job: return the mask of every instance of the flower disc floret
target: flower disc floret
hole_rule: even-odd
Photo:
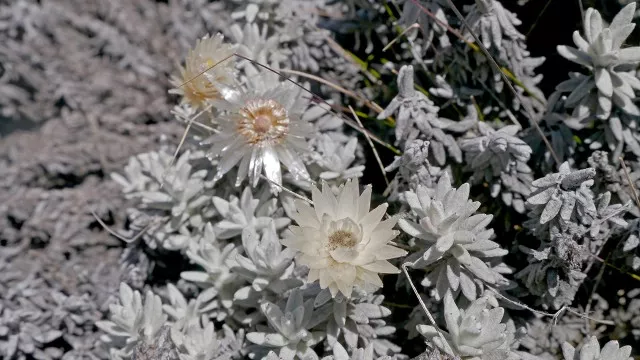
[[[370,212],[371,187],[369,186],[360,194],[357,180],[350,180],[338,190],[336,197],[327,184],[323,184],[322,191],[316,188],[312,190],[313,207],[302,201],[297,201],[297,212],[292,216],[298,225],[290,227],[282,243],[286,246],[299,251],[296,259],[298,263],[309,267],[308,281],[319,280],[321,288],[329,288],[334,298],[339,292],[349,298],[355,286],[365,290],[383,287],[378,273],[400,273],[398,269],[387,260],[406,255],[405,251],[394,246],[389,242],[399,234],[393,228],[397,221],[396,217],[381,221],[387,207],[386,202]]]
[[[289,131],[289,120],[287,110],[280,104],[274,100],[270,99],[255,99],[247,102],[245,106],[238,111],[238,132],[246,137],[247,142],[251,144],[259,144],[269,142],[276,144],[282,142],[286,137]]]

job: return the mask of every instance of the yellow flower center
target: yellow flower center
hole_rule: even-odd
[[[275,100],[267,99],[256,99],[248,101],[244,107],[239,110],[239,116],[237,122],[237,131],[245,137],[248,143],[256,145],[264,143],[281,143],[286,137],[289,131],[289,119],[287,110]]]
[[[350,231],[341,230],[337,230],[330,235],[328,241],[329,239],[327,246],[330,251],[334,250],[339,247],[348,248],[352,248],[358,243],[358,239],[356,238],[355,234]]]
[[[259,133],[266,133],[271,128],[271,124],[272,120],[266,115],[257,115],[254,121],[254,130]]]

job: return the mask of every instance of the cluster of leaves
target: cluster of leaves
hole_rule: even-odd
[[[636,175],[634,162],[628,175],[621,169],[620,155],[635,157],[634,116],[636,48],[621,46],[633,29],[634,4],[623,8],[607,26],[596,9],[586,11],[584,35],[574,33],[577,48],[558,46],[559,54],[586,67],[592,75],[575,74],[547,98],[537,87],[542,76],[534,71],[545,59],[530,56],[517,16],[496,0],[479,0],[463,9],[465,19],[458,19],[445,0],[380,3],[370,1],[323,4],[325,11],[339,11],[341,19],[303,15],[301,2],[253,1],[236,7],[230,44],[220,36],[202,38],[189,55],[172,92],[183,96],[174,113],[178,120],[195,126],[186,150],[174,161],[170,152],[151,152],[132,158],[124,176],[113,175],[137,205],[129,211],[132,229],[143,231],[144,249],[158,260],[176,251],[191,264],[181,270],[179,281],[144,295],[122,287],[120,305],[113,305],[111,320],[98,323],[109,335],[114,356],[127,358],[169,336],[179,358],[330,358],[341,359],[406,358],[409,354],[470,359],[528,359],[543,355],[588,358],[628,358],[630,349],[609,341],[601,350],[589,322],[577,326],[569,319],[532,319],[531,308],[562,310],[586,306],[578,290],[586,284],[596,295],[600,281],[587,280],[590,272],[612,277],[602,257],[623,266],[636,264],[638,210],[633,203]],[[366,83],[340,61],[362,66],[358,52],[376,61],[375,41],[389,41],[416,21],[419,32],[408,32],[405,46],[379,67],[370,64],[360,69],[374,83],[396,73],[397,95],[390,99],[368,86],[362,94],[388,103],[383,110],[346,90]],[[369,211],[372,187],[360,192],[356,180],[382,160],[377,153],[367,156],[362,141],[373,137],[398,153],[383,171],[395,175],[383,193],[396,215],[382,221],[387,205]],[[386,288],[377,274],[397,273],[400,264],[422,274],[423,302],[409,314],[401,308],[415,301],[385,303]],[[246,57],[285,73],[312,79],[301,70],[326,79],[318,86],[302,83],[331,102],[310,101],[306,93]],[[334,41],[312,42],[321,32],[319,25],[344,36],[353,34],[353,54]],[[549,322],[573,329],[567,333],[538,331]],[[402,326],[423,337],[408,341],[395,335]],[[499,65],[498,73],[475,42],[480,40]],[[339,103],[364,109],[354,114],[326,105]],[[359,129],[360,117],[370,132],[361,137],[345,125]],[[366,20],[379,23],[376,27],[345,30]],[[407,278],[398,277],[395,290],[408,292]],[[284,32],[304,20],[301,30],[288,38]],[[319,50],[328,46],[340,59]],[[584,342],[579,354],[570,346]],[[401,236],[391,229],[398,220]]]
[[[56,290],[43,295],[45,279],[38,268],[27,281],[20,281],[17,266],[9,262],[17,252],[0,257],[0,269],[7,268],[0,289],[6,296],[0,304],[0,354],[7,359],[52,359],[88,356],[117,359],[378,359],[436,358],[509,360],[543,358],[628,360],[632,348],[613,341],[617,330],[595,329],[595,321],[638,321],[637,290],[609,281],[640,269],[640,203],[636,194],[640,179],[637,91],[640,48],[624,44],[634,29],[635,3],[623,7],[609,22],[593,7],[584,12],[584,30],[573,33],[574,47],[558,45],[559,55],[585,68],[584,73],[572,73],[547,97],[538,87],[542,77],[536,70],[545,59],[530,55],[517,15],[497,0],[476,0],[463,7],[460,19],[447,0],[374,1],[226,0],[190,4],[172,1],[158,13],[191,6],[197,17],[215,13],[220,25],[175,30],[186,59],[170,80],[176,105],[173,110],[152,108],[189,129],[180,150],[168,146],[132,156],[122,170],[110,174],[127,201],[127,246],[120,259],[118,296],[103,300],[91,282],[84,298]],[[102,49],[136,72],[150,77],[169,72],[163,63],[148,62],[129,42],[119,47],[108,41]],[[1,78],[6,97],[0,103],[6,116],[31,115],[24,106],[28,93],[16,90],[24,83],[45,83],[36,76],[21,80]],[[616,308],[601,306],[587,321],[578,317],[617,286],[629,297]],[[106,26],[62,17],[99,34]],[[626,330],[624,343],[639,334]],[[387,43],[394,50],[384,53],[378,45]],[[408,276],[422,277],[417,288]],[[61,339],[74,350],[62,352]],[[17,47],[17,35],[6,46]],[[555,316],[535,309],[559,311]],[[484,54],[485,47],[499,68]],[[103,333],[97,340],[94,325]],[[98,106],[91,96],[86,103]]]

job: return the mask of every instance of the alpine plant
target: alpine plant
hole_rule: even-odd
[[[121,249],[94,235],[95,221],[77,201],[61,201],[75,210],[68,228],[47,194],[73,194],[77,190],[49,184],[33,177],[60,173],[77,181],[105,170],[92,148],[53,165],[20,161],[22,149],[0,145],[0,185],[25,187],[25,204],[0,196],[0,254],[0,304],[0,359],[103,359],[224,360],[248,359],[325,360],[421,359],[500,360],[563,358],[567,360],[629,360],[631,349],[610,341],[601,348],[593,334],[625,341],[638,337],[639,291],[608,279],[640,270],[640,208],[629,204],[640,184],[640,111],[638,106],[640,47],[624,45],[635,27],[636,4],[618,5],[633,0],[600,1],[605,11],[586,10],[583,30],[574,32],[575,47],[558,46],[559,54],[583,67],[583,73],[573,73],[549,96],[537,87],[544,74],[536,70],[545,58],[531,56],[517,6],[501,0],[468,0],[461,10],[466,22],[454,17],[449,0],[312,0],[140,1],[120,12],[104,6],[84,10],[83,0],[58,0],[43,7],[35,0],[0,1],[0,48],[0,83],[0,115],[12,118],[44,97],[53,109],[30,108],[29,112],[50,119],[43,129],[95,117],[97,126],[113,130],[123,114],[131,121],[113,140],[136,129],[144,141],[127,142],[140,153],[114,178],[131,204],[125,222],[112,209],[119,205],[97,195],[79,203],[93,207],[107,224],[126,224],[133,238],[120,258]],[[145,93],[166,95],[161,75],[172,70],[168,59],[205,29],[215,32],[197,40],[169,82],[179,104],[169,113],[164,97],[154,101]],[[156,122],[163,114],[189,126],[176,152],[173,133],[157,138]],[[34,9],[52,10],[47,20],[65,15],[59,29],[47,29],[51,21],[27,21]],[[83,93],[57,80],[87,77],[99,90]],[[477,34],[501,69],[495,70],[470,34]],[[421,286],[408,288],[398,264],[408,267]],[[537,308],[560,310],[555,317],[532,317]],[[146,13],[158,18],[150,29],[139,19]],[[60,3],[83,9],[79,20]],[[501,71],[521,96],[508,93]],[[81,39],[81,56],[66,57]],[[353,125],[349,103],[364,124]],[[74,58],[97,61],[86,70]],[[106,260],[93,263],[103,253],[86,252],[105,247]],[[164,58],[147,57],[160,44]],[[606,315],[616,327],[595,325]],[[107,153],[107,163],[121,159],[121,153]],[[28,249],[40,241],[50,244],[46,249]],[[59,55],[70,62],[41,62]],[[44,261],[18,262],[24,254]],[[294,86],[293,80],[308,79],[309,85]],[[81,299],[70,293],[74,288],[86,293]],[[56,73],[71,67],[85,72]],[[539,130],[552,142],[549,151]],[[365,176],[373,185],[358,187]],[[126,39],[130,27],[140,32]],[[310,101],[303,88],[317,95]],[[99,322],[106,307],[111,315]],[[55,149],[70,141],[54,141]],[[519,352],[520,340],[529,353]],[[154,152],[146,146],[162,143]],[[47,135],[66,133],[55,128]],[[71,241],[55,239],[67,234]]]
[[[313,207],[300,200],[296,200],[297,210],[292,216],[297,224],[290,227],[282,241],[283,245],[298,251],[296,258],[297,263],[309,267],[308,282],[318,281],[322,289],[329,288],[333,297],[340,293],[349,299],[355,287],[365,290],[373,290],[383,285],[378,273],[400,273],[398,269],[387,260],[404,256],[407,252],[398,248],[391,242],[400,233],[392,228],[397,222],[397,218],[393,217],[383,220],[388,204],[384,203],[370,211],[372,189],[370,185],[360,194],[358,180],[350,180],[338,190],[338,194],[334,195],[329,186],[323,182],[322,191],[315,187],[312,188]]]

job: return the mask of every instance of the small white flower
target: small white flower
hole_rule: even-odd
[[[195,108],[203,108],[208,101],[224,98],[225,92],[230,91],[234,83],[233,73],[234,69],[233,60],[234,46],[224,43],[224,36],[217,33],[214,37],[205,36],[197,41],[195,48],[190,50],[185,60],[185,66],[179,68],[181,77],[172,77],[171,84],[176,87],[170,90],[169,93],[183,95],[181,103],[187,103]]]
[[[386,202],[370,212],[371,186],[367,187],[361,195],[357,180],[350,180],[338,190],[338,196],[334,195],[327,184],[323,183],[322,192],[316,188],[311,188],[314,207],[297,200],[297,212],[292,215],[298,226],[291,226],[281,243],[300,252],[296,259],[298,263],[309,267],[308,281],[319,280],[321,288],[329,288],[334,298],[340,291],[345,297],[350,297],[355,285],[362,289],[383,287],[378,273],[399,273],[399,269],[386,260],[405,256],[407,252],[388,243],[400,233],[392,229],[398,220],[394,217],[381,221],[387,208]]]
[[[299,154],[308,150],[307,138],[312,131],[311,125],[301,119],[305,104],[298,90],[288,83],[282,83],[264,73],[248,86],[249,90],[241,93],[236,97],[216,102],[217,108],[227,110],[218,120],[220,125],[219,132],[211,137],[205,142],[213,145],[207,154],[212,157],[220,157],[218,169],[213,181],[218,180],[239,163],[236,184],[238,187],[248,175],[253,186],[257,185],[261,171],[273,183],[282,184],[281,162],[296,179],[309,179],[307,170]]]

